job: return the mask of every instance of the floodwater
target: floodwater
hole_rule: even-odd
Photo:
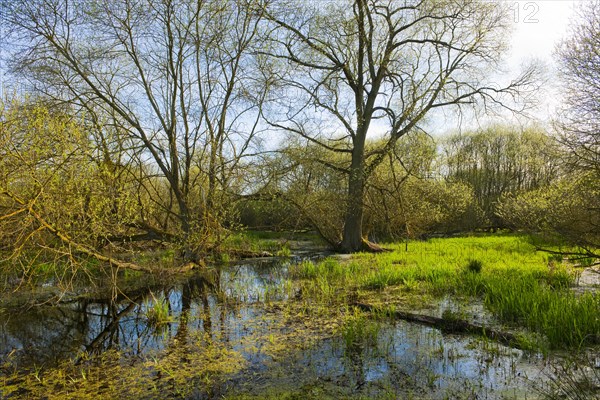
[[[199,386],[190,398],[220,397],[232,394],[260,395],[275,390],[302,393],[309,397],[387,396],[393,398],[475,398],[479,399],[538,398],[537,387],[549,377],[546,358],[467,336],[446,335],[435,329],[402,321],[379,321],[374,342],[351,346],[340,334],[327,335],[306,346],[293,346],[283,354],[266,350],[277,335],[295,332],[294,324],[274,325],[281,317],[281,308],[272,305],[293,300],[298,294],[287,276],[288,261],[272,259],[232,265],[189,276],[178,282],[128,293],[67,301],[58,305],[33,307],[28,310],[0,310],[0,361],[9,359],[16,368],[49,367],[67,359],[78,361],[84,353],[88,358],[115,349],[125,358],[134,359],[161,352],[176,343],[182,343],[200,333],[238,353],[244,358],[244,368],[225,377],[208,390]],[[165,299],[169,309],[170,322],[159,329],[148,323],[148,311],[158,299]]]

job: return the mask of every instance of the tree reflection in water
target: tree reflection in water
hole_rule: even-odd
[[[152,350],[161,350],[174,339],[181,343],[187,342],[188,329],[196,329],[194,323],[210,335],[212,328],[212,315],[219,307],[221,326],[228,310],[218,305],[215,293],[220,287],[220,271],[207,274],[195,274],[183,281],[160,287],[147,287],[129,292],[123,291],[117,296],[112,295],[113,289],[107,290],[106,297],[84,298],[63,301],[58,304],[33,307],[25,311],[1,312],[0,320],[0,357],[4,358],[10,353],[15,366],[54,365],[61,360],[80,357],[83,352],[89,355],[97,355],[111,349],[122,351],[132,355],[140,355]],[[174,320],[162,331],[149,324],[146,315],[146,310],[153,305],[156,293],[162,293],[167,302],[169,313]]]

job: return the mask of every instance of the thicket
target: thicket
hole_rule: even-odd
[[[543,193],[561,179],[567,179],[561,165],[566,152],[549,133],[538,127],[522,128],[496,125],[477,131],[451,134],[440,138],[434,138],[422,132],[414,132],[400,139],[387,157],[372,173],[368,181],[365,199],[365,234],[372,240],[415,238],[434,233],[444,234],[480,230],[526,227],[505,213],[509,197],[530,193]],[[314,160],[320,156],[318,146],[292,145],[271,160],[272,164],[280,166],[279,180],[269,186],[263,199],[249,199],[241,203],[241,223],[249,227],[263,229],[318,229],[329,241],[340,240],[345,194],[345,176],[334,168],[348,165],[350,159],[341,155],[329,159],[331,169]]]

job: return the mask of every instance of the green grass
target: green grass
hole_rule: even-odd
[[[173,322],[173,318],[170,315],[170,311],[168,301],[162,294],[157,297],[152,294],[152,300],[147,300],[145,304],[145,316],[147,320],[148,325],[158,328],[165,326],[169,323]]]
[[[482,268],[483,268],[483,264],[481,261],[477,260],[469,260],[469,263],[467,264],[467,268],[470,272],[477,273],[481,272]]]
[[[239,250],[255,252],[259,252],[266,251],[274,254],[280,257],[288,257],[292,254],[288,242],[298,240],[302,240],[309,241],[318,245],[326,246],[322,239],[315,234],[310,232],[284,231],[259,231],[247,230],[233,233],[227,238],[223,244],[224,251],[231,250]]]
[[[316,264],[308,260],[303,261],[302,263],[290,266],[290,270],[289,272],[291,277],[313,279],[321,277],[327,278],[327,279],[332,281],[348,279],[357,268],[359,266],[355,263],[351,263],[347,265],[343,265],[333,258],[328,258]]]
[[[354,308],[354,313],[350,314],[346,319],[341,329],[341,337],[344,342],[346,351],[349,352],[371,348],[373,349],[377,347],[380,326],[378,322],[369,318],[364,313]]]
[[[554,289],[546,284],[540,284],[535,281],[529,281],[497,279],[488,283],[485,295],[485,303],[487,307],[504,321],[510,322],[544,334],[552,347],[577,347],[590,343],[598,343],[600,339],[600,320],[599,316],[600,304],[600,298],[589,293],[577,296],[567,290]]]
[[[482,299],[486,307],[502,321],[521,327],[544,336],[550,348],[575,348],[581,346],[600,343],[600,297],[591,294],[577,295],[569,290],[577,274],[566,265],[558,264],[544,253],[537,252],[526,238],[513,235],[491,235],[472,237],[434,239],[424,242],[411,242],[406,252],[403,243],[385,245],[391,252],[376,254],[363,253],[355,255],[350,263],[344,264],[332,258],[316,264],[305,262],[292,268],[292,276],[313,282],[306,286],[314,295],[345,298],[340,292],[351,290],[369,291],[375,293],[390,289],[398,289],[408,293],[438,296],[476,297]]]

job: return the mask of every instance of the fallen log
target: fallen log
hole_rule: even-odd
[[[395,310],[386,310],[380,307],[358,302],[350,304],[364,311],[370,312],[381,311],[393,318],[402,320],[436,328],[445,333],[451,333],[468,334],[482,336],[493,340],[508,346],[521,349],[522,347],[515,334],[496,330],[464,320],[456,319],[446,319],[428,315],[418,314]]]

